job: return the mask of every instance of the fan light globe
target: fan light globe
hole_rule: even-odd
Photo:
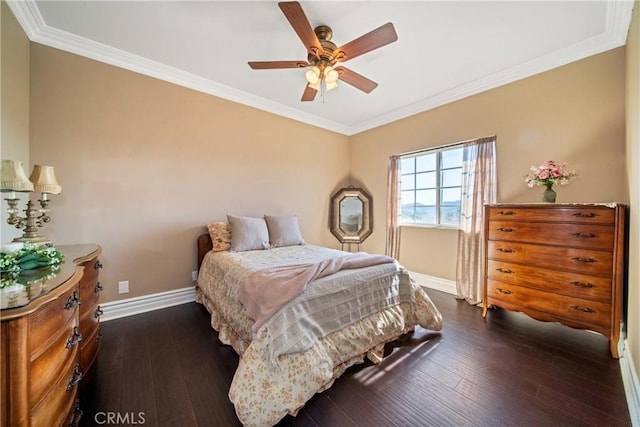
[[[329,91],[338,87],[338,83],[336,82],[330,82],[327,78],[326,83],[326,87],[327,91]]]
[[[339,78],[339,73],[333,67],[329,66],[325,68],[324,73],[325,79],[327,83],[327,87],[329,88],[329,84],[336,83]],[[331,87],[334,88],[335,86]]]
[[[319,83],[320,79],[320,71],[318,67],[314,66],[309,70],[305,73],[306,81],[307,79],[308,83],[313,84]]]

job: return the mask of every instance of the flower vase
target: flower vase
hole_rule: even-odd
[[[553,185],[546,185],[546,187],[543,193],[543,202],[548,203],[555,203],[556,199],[556,192],[552,189]]]

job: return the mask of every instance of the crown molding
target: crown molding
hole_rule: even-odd
[[[442,92],[405,107],[360,123],[353,126],[348,126],[297,110],[201,77],[170,66],[63,31],[47,26],[42,17],[34,0],[6,0],[9,6],[29,39],[35,42],[175,84],[325,129],[349,136],[369,130],[506,84],[624,45],[626,40],[634,4],[633,0],[607,0],[607,17],[605,31],[599,35],[503,71]]]
[[[482,92],[556,68],[599,53],[625,45],[632,15],[634,1],[607,0],[607,18],[605,31],[599,35],[555,51],[514,67],[448,90],[415,103],[352,127],[352,134],[358,133],[414,115]]]

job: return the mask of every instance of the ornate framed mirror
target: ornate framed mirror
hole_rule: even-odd
[[[372,218],[372,198],[367,192],[360,188],[350,187],[339,189],[331,198],[330,226],[331,232],[343,245],[346,243],[354,243],[359,244],[365,240],[372,232],[373,225]]]

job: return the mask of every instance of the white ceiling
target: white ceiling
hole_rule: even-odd
[[[36,42],[81,55],[341,133],[351,135],[492,88],[623,45],[629,28],[633,1],[410,1],[330,1],[300,2],[312,26],[329,25],[334,31],[333,41],[339,46],[388,22],[393,22],[399,40],[343,64],[380,84],[372,93],[366,94],[344,83],[312,102],[299,101],[305,86],[304,70],[250,70],[247,61],[306,60],[306,50],[275,1],[18,1],[10,0],[9,5],[30,39]]]

